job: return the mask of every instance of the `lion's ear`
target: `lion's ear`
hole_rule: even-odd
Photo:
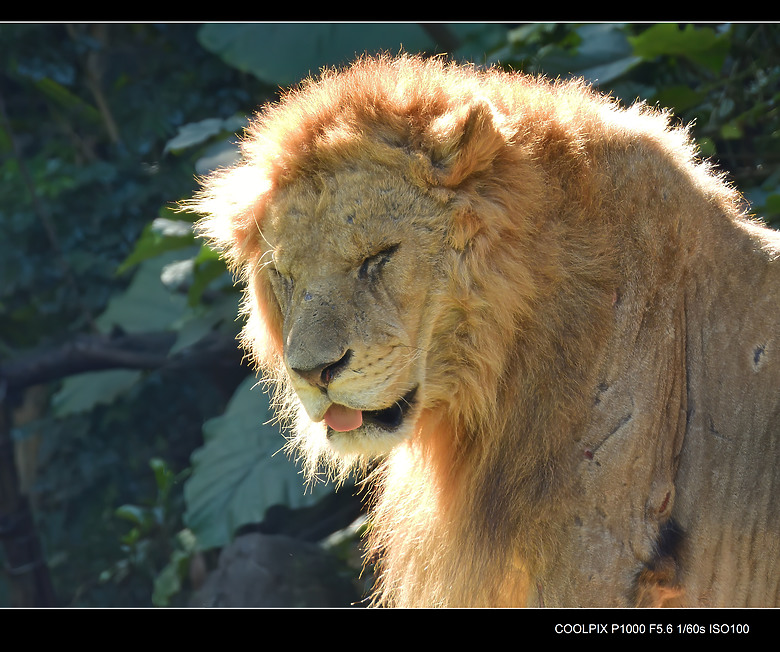
[[[428,152],[435,169],[439,170],[438,179],[442,185],[453,188],[459,185],[470,176],[489,168],[498,153],[507,146],[507,138],[501,128],[502,119],[491,103],[483,99],[479,99],[459,109],[444,114],[432,122],[427,135]]]

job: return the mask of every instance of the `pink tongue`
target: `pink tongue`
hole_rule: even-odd
[[[362,412],[339,404],[332,404],[324,415],[324,420],[329,427],[336,431],[342,432],[356,429],[362,425]]]

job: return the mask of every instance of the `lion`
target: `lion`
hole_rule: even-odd
[[[189,206],[203,216],[197,228],[217,246],[245,284],[243,345],[268,378],[275,380],[282,412],[293,421],[292,443],[311,475],[326,467],[336,478],[362,472],[371,483],[369,553],[378,575],[372,604],[383,606],[766,606],[780,603],[780,236],[749,214],[740,196],[713,166],[700,159],[687,128],[673,125],[671,114],[639,103],[627,108],[578,80],[561,81],[409,55],[362,57],[346,68],[327,70],[292,89],[254,118],[242,143],[242,162],[209,175]]]

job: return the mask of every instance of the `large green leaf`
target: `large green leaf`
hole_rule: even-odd
[[[189,123],[179,127],[177,135],[166,143],[164,152],[172,151],[175,152],[200,144],[217,134],[223,132],[223,120],[218,118],[210,118],[193,123]]]
[[[168,329],[181,319],[186,309],[186,297],[174,294],[163,285],[160,277],[164,266],[184,254],[168,251],[163,255],[141,262],[130,284],[123,293],[112,298],[105,310],[95,321],[103,332],[109,332],[116,327],[127,333],[142,333]],[[128,391],[142,377],[142,372],[137,370],[116,369],[79,374],[65,378],[53,401],[55,415],[62,416],[89,410],[99,404],[109,404]]]
[[[280,451],[284,445],[284,439],[278,427],[270,424],[272,415],[268,400],[255,378],[249,376],[236,391],[223,415],[205,422],[203,429],[205,444],[192,455],[193,473],[184,486],[186,505],[185,522],[197,537],[200,547],[204,549],[221,546],[229,542],[237,529],[244,525],[261,521],[268,507],[281,503],[293,508],[312,504],[330,490],[323,483],[307,489],[293,462]]]
[[[617,78],[639,63],[640,59],[632,53],[631,48],[622,25],[616,24],[588,24],[577,28],[577,34],[583,39],[575,58],[576,72],[586,79],[603,86]]]
[[[158,217],[145,227],[132,252],[123,262],[117,270],[117,274],[122,274],[142,261],[154,258],[165,252],[192,246],[195,242],[195,236],[190,222],[179,219],[172,219],[165,217]]]
[[[699,104],[704,100],[706,96],[704,92],[693,89],[689,86],[683,85],[674,85],[660,88],[656,94],[655,98],[661,106],[668,107],[679,113],[681,113]]]
[[[174,262],[192,257],[200,248],[191,245],[189,250],[166,251],[161,255],[142,261],[125,292],[112,298],[105,311],[95,320],[102,331],[108,332],[116,326],[129,333],[135,333],[165,330],[171,327],[184,313],[188,301],[185,296],[170,291],[161,281],[161,275],[164,268]]]
[[[70,111],[76,112],[85,117],[93,123],[99,123],[101,119],[99,111],[60,83],[48,77],[44,77],[36,81],[35,85],[41,92],[58,105]]]
[[[237,330],[236,321],[236,315],[239,309],[239,293],[230,293],[221,297],[215,302],[206,306],[195,306],[184,314],[178,325],[176,341],[169,351],[169,355],[173,355],[195,344],[214,331],[219,329],[225,332],[231,332]]]
[[[179,152],[194,146],[203,144],[218,134],[234,134],[244,128],[247,122],[244,116],[234,116],[226,119],[216,118],[209,118],[196,122],[186,124],[179,127],[176,135],[165,144],[164,152]]]
[[[218,55],[228,64],[274,85],[288,86],[310,75],[317,74],[322,66],[343,65],[364,52],[374,53],[385,50],[395,54],[402,50],[411,53],[433,50],[434,42],[417,23],[351,23],[284,23],[206,24],[199,30],[199,41],[206,49]]]
[[[90,410],[99,404],[111,404],[119,396],[127,392],[142,377],[142,372],[137,370],[116,369],[84,373],[69,377],[64,380],[61,389],[52,397],[52,408],[55,416],[60,417]]]
[[[647,60],[664,55],[685,56],[699,63],[708,67],[714,72],[719,72],[729,49],[729,40],[727,36],[718,34],[710,27],[697,27],[688,23],[682,30],[676,23],[659,23],[649,28],[637,36],[629,38],[635,55]]]
[[[620,24],[585,24],[575,28],[572,40],[576,37],[579,41],[575,47],[568,43],[551,45],[540,48],[535,58],[535,64],[549,77],[566,76],[582,77],[591,82],[603,86],[623,75],[642,60],[633,53],[624,31],[624,26]]]

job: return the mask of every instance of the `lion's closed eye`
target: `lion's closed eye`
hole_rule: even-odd
[[[358,279],[365,280],[373,281],[378,277],[382,269],[390,260],[393,255],[399,248],[400,244],[395,244],[384,248],[375,254],[369,256],[364,259],[358,270]]]

